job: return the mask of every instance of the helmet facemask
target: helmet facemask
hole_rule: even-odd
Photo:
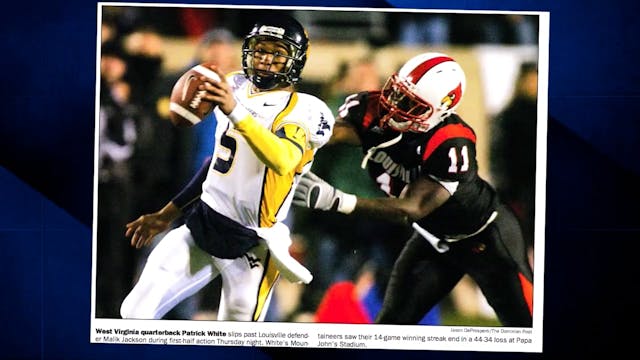
[[[244,70],[246,74],[257,87],[264,90],[272,89],[283,84],[290,85],[294,83],[294,64],[300,60],[300,52],[296,47],[284,40],[271,38],[262,36],[255,36],[246,39],[243,48],[242,61]],[[270,51],[261,49],[259,44],[265,41],[273,41],[278,42],[279,46],[286,48],[287,54],[276,51]],[[265,57],[265,61],[271,60],[266,69],[256,69],[254,66],[254,61],[256,57]],[[275,69],[280,64],[284,65],[279,71]]]
[[[397,131],[403,132],[407,131],[418,132],[426,132],[431,126],[429,121],[433,114],[433,106],[423,99],[416,95],[413,89],[415,85],[395,74],[387,80],[383,89],[380,103],[386,114],[381,118],[380,123],[381,127],[388,126]]]
[[[256,87],[262,90],[269,90],[279,87],[285,87],[293,85],[300,81],[300,76],[306,61],[307,51],[309,44],[309,39],[305,29],[296,19],[286,16],[272,16],[255,23],[249,34],[244,40],[242,50],[242,62],[244,73]],[[258,56],[271,58],[271,64],[267,64],[266,69],[256,69],[254,63]],[[287,54],[277,52],[278,46],[286,50]],[[282,69],[276,70],[274,66],[278,67],[277,62],[283,64]],[[277,46],[263,45],[268,42],[277,43]],[[261,48],[267,52],[260,52]],[[266,64],[262,61],[261,65]]]

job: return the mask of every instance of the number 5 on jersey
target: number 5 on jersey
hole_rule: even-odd
[[[229,126],[221,136],[219,147],[216,152],[216,157],[213,169],[225,175],[231,168],[232,164],[234,160],[234,156],[237,148],[237,143],[236,139],[229,135]]]

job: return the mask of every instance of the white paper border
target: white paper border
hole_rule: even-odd
[[[533,328],[458,326],[449,326],[305,323],[201,321],[189,320],[152,320],[106,319],[95,317],[96,293],[95,289],[96,269],[97,210],[99,115],[99,88],[96,86],[95,131],[94,197],[91,310],[90,343],[180,345],[207,346],[243,346],[362,349],[446,350],[453,351],[532,352],[542,352],[544,277],[544,254],[546,175],[546,159],[548,108],[548,61],[550,13],[542,11],[439,10],[389,8],[320,7],[188,4],[112,2],[98,2],[97,14],[96,67],[96,85],[99,81],[100,30],[103,6],[171,7],[299,10],[403,12],[491,14],[508,14],[537,15],[539,19],[538,68],[539,79],[536,180],[536,191]]]

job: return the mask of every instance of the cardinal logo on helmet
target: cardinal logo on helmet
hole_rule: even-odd
[[[460,100],[462,93],[462,84],[458,84],[458,86],[447,94],[441,101],[441,105],[446,108],[449,109],[457,105]]]

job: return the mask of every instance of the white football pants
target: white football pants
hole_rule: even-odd
[[[264,321],[274,286],[279,276],[266,245],[263,241],[244,255],[235,259],[222,259],[210,255],[196,245],[188,228],[183,225],[168,232],[151,252],[137,283],[122,303],[120,311],[122,318],[145,319],[160,319],[169,311],[183,300],[199,291],[219,274],[222,276],[222,289],[218,313],[218,320],[254,321]]]

